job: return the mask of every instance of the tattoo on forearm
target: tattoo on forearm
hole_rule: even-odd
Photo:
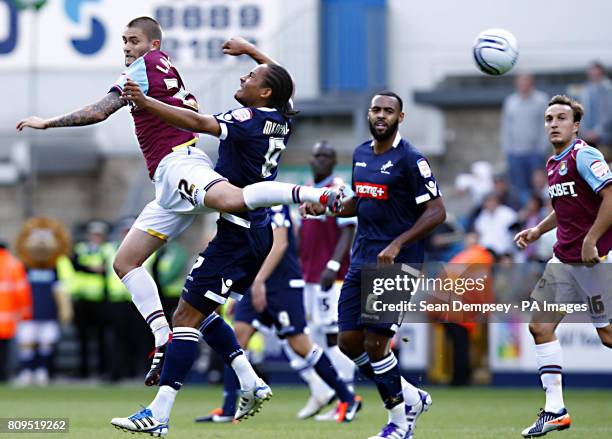
[[[97,123],[103,121],[111,114],[123,107],[127,103],[116,93],[113,92],[106,95],[104,98],[97,102],[70,113],[51,119],[48,126],[53,127],[84,126]]]

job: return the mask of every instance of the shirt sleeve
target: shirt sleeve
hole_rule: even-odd
[[[254,121],[254,113],[252,109],[244,107],[223,113],[217,114],[216,117],[219,122],[221,133],[219,137],[220,140],[245,140],[251,137],[251,133]]]
[[[612,182],[612,173],[601,152],[593,147],[586,147],[578,150],[576,157],[577,170],[580,175],[587,183],[596,194],[607,185]]]
[[[419,154],[416,155],[409,158],[409,168],[408,177],[414,192],[415,198],[414,202],[418,205],[441,196],[442,195],[439,189],[428,162],[426,158]]]
[[[282,228],[290,228],[290,221],[288,217],[289,213],[287,206],[278,205],[280,206],[274,206],[270,208],[271,224],[273,229]]]
[[[126,71],[122,73],[115,83],[114,83],[109,91],[116,91],[121,93],[128,78],[132,79],[133,81],[137,83],[145,95],[148,94],[149,86],[146,65],[144,57],[140,57],[129,66]]]

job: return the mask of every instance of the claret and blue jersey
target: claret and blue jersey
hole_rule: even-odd
[[[358,146],[353,155],[353,175],[352,186],[357,202],[357,212],[358,224],[351,262],[351,266],[358,266],[364,263],[375,263],[377,254],[402,233],[410,229],[425,210],[424,203],[441,195],[436,181],[426,158],[397,133],[391,149],[381,154],[375,154],[372,141],[368,141]],[[420,241],[403,247],[397,262],[422,262],[424,255],[424,243]]]

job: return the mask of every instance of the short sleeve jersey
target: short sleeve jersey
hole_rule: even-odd
[[[398,132],[391,149],[381,154],[375,154],[372,142],[368,141],[358,146],[353,155],[352,187],[357,201],[357,215],[358,223],[351,261],[351,266],[359,266],[364,263],[375,263],[377,254],[402,233],[410,229],[425,210],[424,203],[441,196],[437,183],[426,158],[408,142],[402,139]],[[420,240],[403,247],[395,262],[422,262],[424,258],[424,241]]]
[[[218,158],[215,169],[218,173],[227,178],[230,183],[240,188],[262,181],[271,181],[276,178],[281,155],[285,149],[290,135],[290,122],[278,110],[265,107],[253,108],[247,106],[216,115],[221,128],[220,142],[218,150]],[[270,223],[266,207],[244,213],[234,214],[251,222],[251,227],[258,227]]]
[[[557,241],[553,249],[555,256],[564,263],[577,263],[582,262],[581,250],[584,238],[592,226],[598,213],[602,200],[599,193],[602,189],[612,183],[612,173],[600,151],[578,139],[559,155],[550,157],[547,163],[547,170],[550,196],[557,220]],[[597,246],[600,257],[606,255],[612,250],[612,227],[598,240]]]
[[[169,105],[198,111],[198,105],[195,97],[185,90],[185,86],[177,70],[171,63],[167,55],[159,50],[153,50],[134,61],[112,86],[110,91],[122,92],[127,78],[133,79],[145,94]],[[197,134],[182,130],[162,121],[156,116],[133,105],[131,111],[134,122],[136,135],[146,162],[150,177],[152,177],[160,161],[177,146],[192,144],[197,141]]]
[[[277,266],[266,282],[266,287],[270,292],[279,291],[283,291],[292,286],[293,281],[302,279],[301,270],[297,254],[293,225],[288,206],[275,206],[269,209],[272,227],[274,229],[281,227],[287,228],[288,245],[282,259]]]

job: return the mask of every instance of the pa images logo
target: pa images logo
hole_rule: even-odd
[[[71,44],[75,50],[84,55],[92,55],[96,53],[103,47],[106,37],[106,30],[102,22],[94,16],[90,16],[89,35],[82,38],[71,38]],[[73,23],[78,24],[82,23],[83,18],[81,13],[86,3],[101,3],[101,0],[65,0],[64,5],[65,12],[68,17]]]

